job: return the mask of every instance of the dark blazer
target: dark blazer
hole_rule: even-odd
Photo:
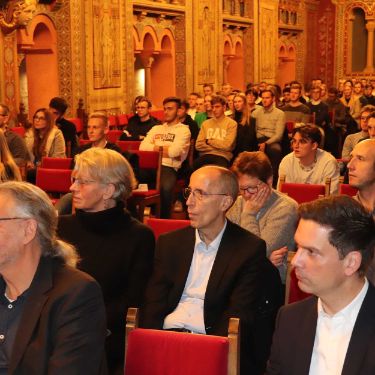
[[[309,373],[311,358],[315,339],[317,320],[317,297],[311,297],[306,300],[283,307],[278,314],[270,358],[267,369],[267,374],[303,375]],[[360,310],[354,326],[347,353],[345,358],[342,375],[371,375],[375,374],[375,289],[370,283],[369,288]]]
[[[261,274],[267,261],[266,254],[265,242],[259,238],[235,224],[228,221],[212,269],[209,279],[205,296],[204,309],[204,321],[207,334],[227,336],[229,317],[239,317],[241,321],[242,353],[247,353],[242,357],[249,359],[253,364],[257,361],[251,359],[253,352],[249,347],[249,340],[251,327],[255,319],[256,308],[261,290]],[[176,309],[182,295],[193,257],[195,242],[195,231],[191,226],[183,229],[160,236],[158,240],[153,273],[146,292],[145,303],[140,315],[140,326],[147,328],[162,329],[165,317]],[[259,373],[252,367],[248,367],[252,370],[251,374]]]
[[[40,374],[56,375],[107,374],[104,347],[106,332],[105,312],[103,299],[100,288],[96,282],[85,273],[64,265],[56,258],[42,257],[31,285],[24,305],[9,364],[8,373],[13,375]]]

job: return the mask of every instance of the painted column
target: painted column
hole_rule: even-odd
[[[367,49],[367,62],[366,67],[364,71],[367,72],[373,72],[374,70],[373,62],[374,54],[374,37],[375,21],[373,20],[368,20],[366,24],[366,28],[368,32]]]

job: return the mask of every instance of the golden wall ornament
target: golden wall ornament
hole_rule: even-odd
[[[8,34],[19,28],[25,28],[32,19],[36,11],[37,4],[37,0],[10,0],[0,11],[0,28],[4,34]]]

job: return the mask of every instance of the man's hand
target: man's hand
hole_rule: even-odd
[[[275,250],[271,253],[269,258],[273,265],[277,267],[283,264],[283,260],[288,251],[288,248],[285,246],[277,250]]]
[[[261,183],[258,187],[258,191],[254,194],[247,200],[246,201],[244,205],[244,212],[246,212],[252,214],[257,214],[259,211],[265,204],[271,194],[271,189],[267,184],[263,183]]]

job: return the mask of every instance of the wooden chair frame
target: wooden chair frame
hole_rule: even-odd
[[[239,318],[229,318],[228,333],[229,348],[228,357],[228,368],[227,375],[240,375],[240,322]],[[139,319],[138,308],[129,308],[127,312],[126,321],[126,332],[125,355],[125,363],[126,361],[126,355],[128,347],[128,336],[132,330],[138,328],[138,323]],[[185,332],[180,334],[186,334]]]

